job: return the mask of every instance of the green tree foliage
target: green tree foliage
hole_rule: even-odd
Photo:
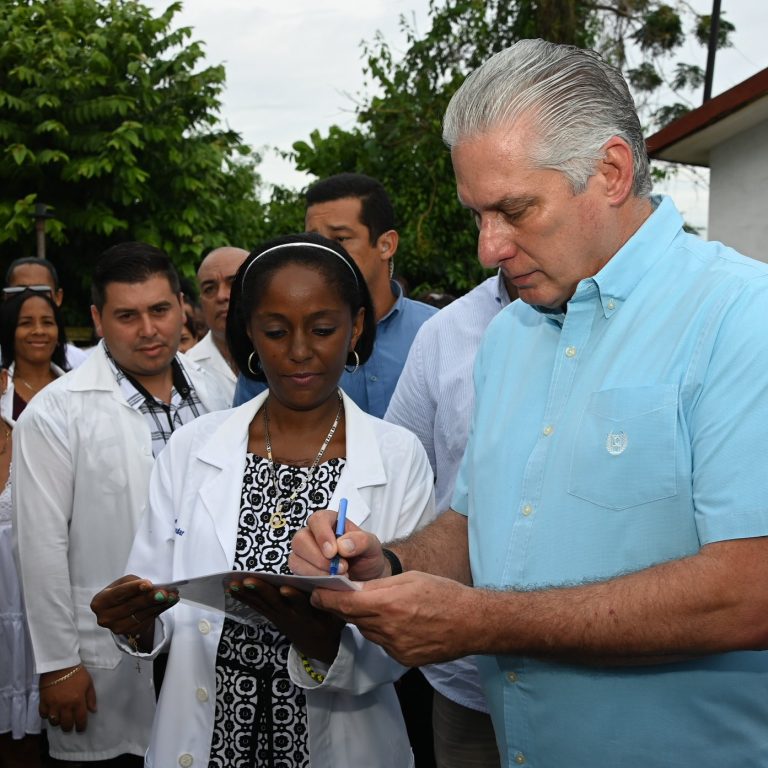
[[[126,0],[0,0],[0,259],[3,263],[22,255],[34,255],[33,207],[37,201],[51,206],[53,217],[47,222],[48,254],[63,274],[65,287],[76,289],[87,282],[93,260],[108,244],[127,239],[143,240],[162,247],[187,274],[206,248],[227,242],[248,247],[262,235],[257,168],[258,159],[234,131],[221,129],[217,117],[226,75],[222,66],[200,67],[204,51],[200,42],[190,42],[190,28],[172,29],[172,20],[181,3],[174,3],[157,19],[143,4]]]
[[[406,36],[406,53],[398,57],[381,35],[363,47],[368,90],[376,95],[367,97],[357,106],[357,125],[349,131],[333,126],[325,136],[314,130],[307,140],[294,143],[292,156],[298,168],[319,178],[343,171],[365,172],[381,180],[391,194],[400,222],[401,241],[396,270],[407,277],[416,292],[429,287],[461,294],[485,276],[475,261],[476,232],[468,214],[457,203],[450,157],[441,140],[441,120],[450,98],[467,74],[492,54],[521,38],[536,37],[600,50],[606,58],[625,71],[643,106],[649,129],[684,112],[689,107],[676,101],[670,104],[673,86],[679,90],[700,86],[702,71],[698,66],[674,63],[674,56],[689,31],[700,36],[703,22],[684,2],[650,0],[456,0],[430,3],[430,29],[422,36],[404,20],[400,21]],[[648,97],[666,89],[663,106],[654,105]],[[721,46],[726,44],[731,25],[721,23]]]

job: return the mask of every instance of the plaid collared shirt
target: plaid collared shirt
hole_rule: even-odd
[[[129,406],[143,414],[151,433],[153,456],[156,458],[164,447],[175,429],[193,420],[206,411],[176,356],[172,361],[171,368],[173,382],[169,404],[152,396],[142,385],[118,366],[105,344],[104,349],[121,391]]]

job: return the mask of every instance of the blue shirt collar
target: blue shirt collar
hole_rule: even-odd
[[[595,276],[589,280],[597,286],[605,316],[609,317],[630,295],[639,282],[654,266],[682,230],[683,220],[670,198],[665,196],[658,206],[635,233]],[[580,283],[573,298],[579,293]]]
[[[607,319],[620,308],[640,281],[655,264],[683,228],[683,220],[671,199],[665,195],[658,206],[639,228],[595,276],[581,280],[568,303],[589,300],[597,289],[604,315]],[[561,326],[566,316],[562,309],[533,306],[536,310]]]
[[[404,297],[402,288],[396,280],[392,279],[390,281],[390,287],[393,294],[396,298],[395,302],[388,312],[379,319],[378,323],[382,323],[401,311],[404,301]]]

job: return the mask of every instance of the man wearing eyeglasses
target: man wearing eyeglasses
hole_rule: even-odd
[[[47,260],[31,257],[25,257],[14,260],[10,265],[6,273],[3,291],[3,299],[27,290],[48,294],[57,306],[61,307],[63,299],[63,291],[59,285],[57,272],[53,264]],[[66,351],[66,356],[70,369],[74,369],[83,363],[87,357],[87,353],[71,344],[67,344]]]

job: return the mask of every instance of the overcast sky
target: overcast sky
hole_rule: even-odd
[[[260,171],[266,182],[301,187],[307,180],[293,169],[290,163],[280,159],[275,148],[288,151],[294,141],[306,139],[314,128],[324,133],[333,123],[348,128],[354,125],[354,98],[362,93],[364,81],[361,41],[371,41],[379,30],[394,50],[402,50],[403,37],[399,30],[399,15],[405,15],[419,29],[426,32],[428,0],[215,0],[184,0],[182,12],[176,15],[174,24],[194,27],[193,39],[204,41],[209,64],[226,64],[227,86],[223,101],[222,121],[241,134],[246,142],[264,153]],[[721,0],[722,12],[737,27],[733,47],[718,52],[716,65],[713,96],[731,87],[768,66],[766,0]],[[690,222],[698,226],[706,226],[707,189],[682,178],[667,186]],[[707,50],[692,42],[679,58],[705,67]],[[699,12],[711,12],[712,0],[689,0]],[[167,0],[143,0],[150,6],[160,12],[170,4]]]

